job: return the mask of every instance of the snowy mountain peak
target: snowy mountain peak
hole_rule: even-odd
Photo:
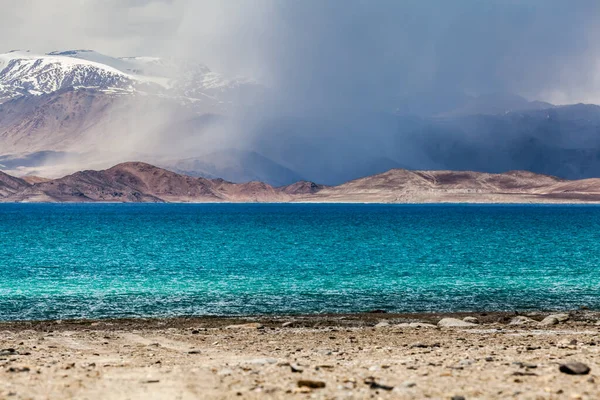
[[[227,79],[223,75],[213,72],[205,65],[193,61],[154,57],[114,57],[102,54],[92,50],[68,50],[51,52],[46,54],[37,54],[26,51],[14,51],[0,55],[0,103],[9,99],[24,95],[37,95],[46,94],[69,88],[81,88],[94,89],[109,93],[118,94],[150,93],[173,97],[184,97],[193,101],[194,99],[222,101],[231,101],[241,89],[253,89],[259,86],[257,82],[247,79]]]
[[[132,91],[134,83],[128,75],[110,66],[90,61],[57,55],[39,55],[28,52],[17,51],[0,55],[0,87],[5,92],[3,97],[8,97],[6,91],[13,95],[37,95],[49,93],[68,88],[76,88],[83,87],[103,90]]]

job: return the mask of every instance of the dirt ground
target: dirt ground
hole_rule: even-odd
[[[438,314],[406,315],[372,313],[366,314],[243,318],[197,318],[32,322],[0,322],[0,398],[17,399],[243,399],[274,398],[360,399],[381,398],[418,399],[600,399],[600,314],[588,311],[569,312],[568,320],[543,326],[539,324],[545,314],[529,314],[520,325],[511,324],[515,315],[506,313],[445,315]],[[437,323],[444,317],[477,319],[476,324],[468,327],[438,327]],[[587,374],[573,375],[559,371],[560,365],[574,361],[581,362],[592,370]]]

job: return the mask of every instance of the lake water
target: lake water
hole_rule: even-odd
[[[179,205],[151,204],[0,204],[0,320],[34,319],[101,318],[109,317],[354,312],[382,309],[396,312],[568,309],[584,306],[600,310],[600,206],[454,205],[293,205],[253,204]]]

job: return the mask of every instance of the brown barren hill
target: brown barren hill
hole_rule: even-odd
[[[368,203],[563,203],[600,202],[600,178],[572,181],[525,171],[511,171],[500,174],[483,173],[470,171],[411,171],[403,169],[394,169],[381,174],[361,178],[336,186],[329,187],[306,181],[301,181],[278,189],[262,182],[234,183],[219,179],[197,178],[180,174],[142,162],[128,162],[100,171],[81,171],[58,179],[28,183],[23,179],[15,178],[5,174],[0,175],[0,201],[35,202],[253,202],[331,202]]]
[[[0,171],[0,198],[4,198],[13,195],[25,189],[31,185],[24,180],[19,178],[14,177]]]
[[[280,188],[280,192],[286,193],[290,195],[299,195],[314,194],[326,187],[326,186],[317,184],[313,182],[307,181],[300,181]]]

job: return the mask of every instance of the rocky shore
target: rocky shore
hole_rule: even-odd
[[[136,399],[322,398],[477,399],[600,399],[600,313],[584,310],[562,313],[388,314],[376,311],[364,314],[230,318],[196,318],[78,321],[0,322],[0,398],[29,399],[103,398]]]

